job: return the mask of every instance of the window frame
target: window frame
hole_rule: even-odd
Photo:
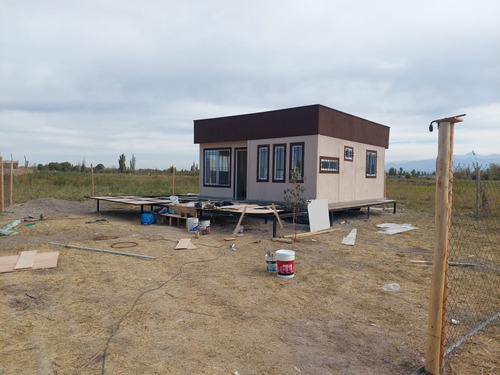
[[[334,157],[320,156],[319,161],[319,173],[335,174],[339,174],[340,168],[340,160],[338,157]],[[322,168],[322,164],[323,160],[329,161],[333,161],[337,163],[337,169],[335,170],[325,170]]]
[[[269,155],[270,147],[269,143],[264,145],[258,145],[257,148],[257,170],[256,181],[259,182],[269,182]],[[260,172],[262,171],[260,170],[261,164],[261,157],[260,150],[262,149],[267,149],[267,157],[265,162],[266,164],[266,176],[265,178],[261,178]]]
[[[377,176],[377,164],[378,158],[377,151],[375,150],[366,150],[366,157],[365,174],[366,178],[376,178]],[[371,154],[375,156],[374,163],[374,173],[369,173],[369,155]]]
[[[354,158],[354,147],[350,146],[344,146],[344,161],[346,161],[353,162]],[[346,154],[347,150],[351,150],[351,158],[347,158]]]
[[[226,188],[231,188],[231,165],[232,147],[224,147],[222,148],[207,148],[203,149],[203,187]],[[227,164],[228,168],[227,172],[228,172],[228,184],[221,184],[216,182],[215,184],[207,183],[207,152],[212,151],[217,151],[217,164],[219,164],[220,152],[223,151],[228,153],[228,160]],[[220,169],[215,171],[216,173],[216,181],[218,181],[220,177],[220,173],[226,171],[221,171]]]
[[[282,143],[278,144],[273,144],[273,157],[272,178],[272,182],[282,183],[286,182],[286,151],[287,147],[286,143]],[[276,149],[282,147],[283,149],[283,174],[282,179],[277,179],[276,176]]]
[[[292,175],[293,162],[294,150],[294,146],[301,146],[302,149],[301,154],[301,169],[300,177],[301,178],[296,181],[302,183],[304,182],[304,166],[305,146],[305,142],[295,142],[290,144],[289,169],[290,169],[289,174],[289,180],[291,179]]]

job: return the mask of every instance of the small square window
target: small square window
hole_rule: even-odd
[[[339,173],[339,158],[327,157],[321,156],[320,159],[320,173]]]

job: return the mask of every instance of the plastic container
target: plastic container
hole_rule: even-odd
[[[188,232],[197,232],[199,228],[199,219],[197,218],[187,218],[188,226]]]
[[[265,255],[266,267],[266,271],[269,272],[276,273],[277,271],[277,266],[276,257],[272,254],[269,253]]]
[[[141,225],[145,225],[154,224],[156,223],[156,221],[154,213],[142,213],[141,216]]]
[[[290,278],[294,277],[294,266],[295,252],[292,250],[281,249],[276,251],[275,256],[277,264],[277,271],[278,277],[283,278]]]
[[[200,231],[202,235],[209,234],[210,232],[210,220],[203,220],[199,222],[199,231]]]

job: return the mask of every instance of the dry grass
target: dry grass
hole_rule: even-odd
[[[324,373],[333,374],[408,374],[423,364],[430,271],[430,267],[411,264],[410,259],[431,259],[434,219],[428,214],[405,210],[394,215],[388,211],[373,210],[369,221],[362,213],[339,216],[335,221],[338,231],[305,239],[288,247],[296,251],[296,276],[285,281],[265,272],[264,254],[283,247],[271,241],[272,227],[261,220],[244,219],[245,235],[235,242],[236,252],[224,240],[235,228],[237,217],[213,224],[211,234],[192,240],[199,249],[188,251],[173,251],[178,239],[192,236],[182,228],[161,225],[141,226],[138,211],[106,208],[98,215],[89,207],[88,213],[73,209],[65,214],[77,217],[71,220],[55,217],[64,215],[61,209],[57,214],[43,213],[54,218],[29,227],[19,226],[19,236],[3,237],[1,255],[16,254],[23,250],[55,251],[47,242],[53,241],[106,249],[117,241],[135,241],[139,246],[123,250],[157,257],[155,261],[61,248],[58,267],[50,270],[26,271],[0,275],[0,284],[2,341],[0,345],[0,374],[99,374],[103,365],[105,374],[232,374]],[[393,236],[380,235],[375,225],[383,222],[412,223],[420,229]],[[354,228],[359,229],[355,246],[341,246],[341,240]],[[498,356],[481,356],[481,366],[499,366]],[[382,291],[385,283],[400,283],[401,291],[393,293]],[[475,358],[471,358],[470,374],[481,374],[473,368]],[[287,223],[281,234],[291,233],[291,225]],[[97,236],[119,236],[96,241]],[[108,221],[88,223],[102,217]],[[494,353],[495,343],[486,349]],[[3,216],[0,225],[9,219]]]

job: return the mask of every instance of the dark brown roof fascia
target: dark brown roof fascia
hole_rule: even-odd
[[[389,127],[321,105],[316,104],[307,106],[249,114],[197,120],[194,121],[194,144],[205,143],[227,142],[312,135],[319,134],[372,145],[388,148],[389,136]]]
[[[262,139],[309,135],[318,134],[318,105],[307,106],[249,114],[197,120],[194,121],[194,143],[208,143]]]
[[[320,105],[319,108],[319,134],[356,142],[383,147],[387,149],[389,145],[389,137],[390,127],[383,125],[352,115]]]

